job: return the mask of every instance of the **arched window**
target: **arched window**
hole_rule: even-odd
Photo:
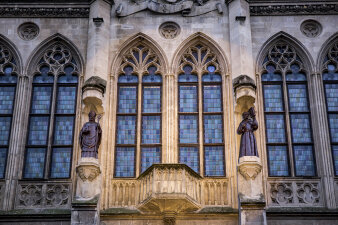
[[[178,78],[178,99],[179,147],[179,162],[186,164],[199,174],[200,172],[200,152],[203,151],[203,170],[205,176],[225,176],[223,120],[222,87],[222,78],[219,64],[216,55],[207,47],[201,44],[197,44],[188,49],[183,55],[180,62],[180,70]]]
[[[308,97],[306,69],[302,61],[292,46],[285,42],[281,41],[270,48],[263,63],[264,72],[261,77],[263,89],[267,152],[268,156],[269,172],[269,176],[315,176],[316,174],[311,123],[311,118],[309,101]]]
[[[149,48],[141,44],[130,49],[123,58],[118,79],[117,123],[116,128],[115,166],[114,177],[135,177],[137,152],[140,152],[141,172],[143,172],[154,163],[161,163],[161,145],[162,141],[161,116],[162,106],[161,108],[162,96],[162,77],[159,72],[161,67],[159,60],[155,53]]]
[[[78,79],[79,72],[78,65],[70,50],[65,46],[61,44],[55,44],[47,49],[38,62],[37,69],[33,77],[31,103],[26,148],[24,171],[23,178],[70,178],[70,173],[73,148],[75,118],[76,112],[76,106]]]
[[[329,50],[324,60],[323,71],[322,75],[324,84],[325,93],[328,118],[330,133],[331,147],[333,156],[335,173],[336,177],[338,174],[338,42],[335,42],[333,46]]]
[[[16,90],[17,80],[17,64],[15,59],[10,51],[4,44],[0,42],[0,178],[5,178],[5,174],[7,157],[10,141],[11,127],[13,115],[14,103]]]

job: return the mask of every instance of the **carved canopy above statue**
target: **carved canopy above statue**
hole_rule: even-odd
[[[223,13],[221,2],[221,0],[125,0],[118,5],[116,9],[116,15],[120,17],[126,16],[145,10],[149,10],[157,13],[166,14],[182,13],[182,16],[187,16],[191,17],[196,16],[210,12],[216,10],[220,13]]]

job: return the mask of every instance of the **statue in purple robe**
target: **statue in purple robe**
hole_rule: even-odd
[[[99,122],[100,117],[98,118],[98,122],[95,122],[96,114],[94,111],[90,111],[88,115],[89,117],[89,122],[86,122],[82,128],[79,135],[81,150],[82,148],[81,157],[93,157],[97,159],[98,157],[98,149],[101,141],[102,131]]]
[[[253,107],[251,107],[248,112],[244,112],[242,115],[243,119],[239,126],[237,130],[237,134],[242,135],[241,138],[240,150],[239,157],[248,156],[257,156],[258,158],[258,153],[256,141],[255,137],[253,132],[257,130],[258,128],[258,123],[256,119],[255,111]]]

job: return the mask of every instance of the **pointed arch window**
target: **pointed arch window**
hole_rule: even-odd
[[[267,151],[269,168],[269,176],[316,176],[314,152],[314,147],[312,135],[310,105],[308,97],[306,69],[302,61],[292,46],[285,42],[279,42],[270,48],[266,57],[263,63],[264,70],[261,77],[263,89],[266,136]]]
[[[115,164],[114,177],[136,177],[136,162],[137,152],[140,152],[140,170],[142,174],[152,164],[161,162],[162,124],[162,77],[160,73],[161,66],[158,58],[152,50],[144,45],[140,44],[130,49],[124,57],[120,69],[118,80],[117,120],[116,129]]]
[[[199,174],[200,172],[200,154],[203,158],[202,164],[205,176],[225,176],[224,145],[223,118],[222,89],[222,79],[220,67],[215,54],[207,47],[201,44],[197,44],[188,49],[183,55],[181,59],[179,76],[178,77],[178,102],[179,152],[179,162],[186,164]]]
[[[323,78],[327,110],[329,126],[331,146],[334,164],[335,175],[338,176],[338,42],[335,42],[329,50],[324,60],[323,71],[322,78]]]
[[[70,50],[65,46],[61,44],[56,44],[46,50],[38,63],[36,71],[33,76],[32,91],[26,147],[25,161],[23,178],[69,178],[70,174],[73,149],[74,131],[75,120],[78,79],[79,72],[78,65]]]
[[[6,166],[7,157],[10,143],[11,128],[13,117],[14,104],[16,91],[17,81],[17,64],[15,59],[11,52],[5,45],[0,42],[0,179],[5,178]]]

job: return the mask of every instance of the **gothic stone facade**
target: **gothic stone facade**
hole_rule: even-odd
[[[26,1],[0,1],[0,224],[59,224],[146,225],[175,224],[179,225],[212,224],[338,224],[338,2],[333,0],[300,0],[104,0],[52,1],[44,0]],[[91,110],[101,115],[102,139],[97,160],[82,160],[78,137],[81,128]],[[259,128],[255,133],[259,157],[247,156],[239,159],[240,136],[235,132],[242,119],[241,115],[251,107],[255,107]]]

